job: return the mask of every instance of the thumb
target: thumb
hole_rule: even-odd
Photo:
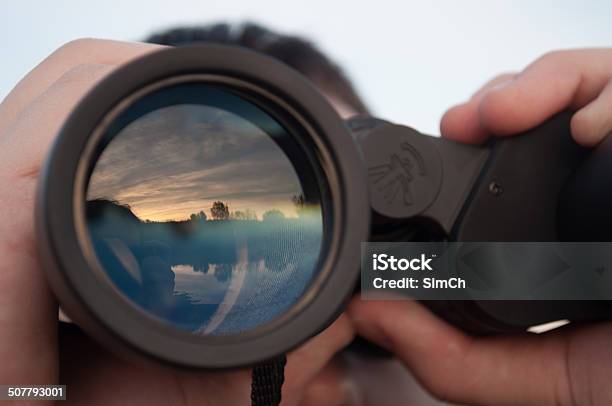
[[[349,313],[359,334],[393,352],[415,375],[421,384],[437,398],[454,402],[478,405],[523,405],[550,404],[561,399],[571,399],[564,356],[566,342],[563,335],[557,334],[533,337],[507,337],[477,338],[468,336],[433,315],[422,304],[412,301],[367,301],[354,298],[349,307]]]

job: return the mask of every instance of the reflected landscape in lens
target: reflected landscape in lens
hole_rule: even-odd
[[[147,313],[180,329],[203,335],[229,334],[243,332],[266,323],[287,311],[302,296],[316,273],[323,235],[321,205],[306,197],[298,177],[288,157],[265,129],[281,127],[266,115],[267,123],[254,123],[219,106],[180,104],[156,109],[141,116],[121,129],[104,149],[93,169],[87,190],[86,217],[90,238],[99,263],[119,291]],[[248,103],[234,96],[228,96],[232,103]]]

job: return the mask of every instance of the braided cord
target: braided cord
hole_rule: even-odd
[[[284,379],[284,370],[286,363],[286,355],[281,356],[254,367],[252,373],[251,398],[251,406],[279,406],[281,399],[281,392]]]

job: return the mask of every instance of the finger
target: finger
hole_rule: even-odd
[[[322,332],[288,355],[286,370],[285,371],[286,381],[283,387],[283,398],[288,400],[288,402],[295,402],[300,399],[305,387],[319,374],[335,355],[349,344],[354,339],[354,330],[350,321],[346,315],[342,314],[335,322]]]
[[[33,188],[26,199],[15,199],[21,188],[13,187],[6,191],[6,184],[0,192],[0,205],[2,209],[0,217],[0,357],[3,363],[0,373],[0,382],[7,384],[49,384],[57,382],[57,343],[56,339],[57,307],[47,285],[34,249],[33,212],[32,198]]]
[[[454,402],[472,404],[518,405],[523,404],[550,404],[559,399],[571,399],[564,360],[565,342],[561,335],[553,334],[544,336],[476,339],[462,333],[434,316],[419,303],[406,301],[381,302],[356,300],[351,303],[349,311],[359,334],[391,350],[410,368],[421,383],[436,397]]]
[[[32,179],[36,178],[44,156],[49,149],[51,143],[58,133],[63,123],[80,99],[101,80],[114,70],[114,66],[108,65],[79,65],[66,73],[28,105],[21,113],[16,121],[0,137],[0,172],[4,176],[12,178],[26,176]]]
[[[169,405],[183,404],[188,405],[248,405],[251,376],[249,369],[226,371],[193,371],[173,369],[158,363],[129,362],[110,353],[83,333],[77,325],[60,322],[60,331],[61,383],[66,385],[71,389],[67,399],[68,405],[112,405],[116,404]]]
[[[363,397],[355,382],[348,373],[347,368],[341,357],[336,357],[332,362],[328,363],[324,369],[312,380],[306,389],[299,406],[316,406],[320,405],[337,406],[357,406],[363,404]]]
[[[64,117],[79,97],[98,79],[108,72],[109,68],[96,66],[89,71],[82,69],[73,75],[75,80],[62,82],[50,88],[37,103],[33,103],[23,121],[13,129],[21,135],[6,143],[13,135],[9,134],[0,141],[0,236],[0,357],[5,364],[0,372],[0,383],[54,383],[57,377],[57,344],[56,340],[57,306],[48,287],[37,256],[33,221],[35,186],[35,174],[25,171],[27,165],[37,170],[44,152]]]
[[[0,104],[0,134],[15,120],[21,111],[43,92],[69,71],[80,65],[108,65],[115,66],[123,64],[133,59],[163,47],[158,45],[95,39],[80,39],[70,42],[61,47],[44,60],[24,77]]]
[[[553,52],[542,57],[530,65],[512,81],[503,86],[488,91],[484,96],[479,106],[480,126],[490,133],[500,135],[516,134],[536,126],[557,113],[566,109],[578,109],[593,100],[602,90],[612,75],[612,52],[604,49],[595,49],[591,50],[563,51]]]
[[[0,316],[0,355],[3,365],[0,371],[0,381],[4,384],[51,384],[57,382],[57,344],[55,331],[57,322],[57,306],[46,284],[38,262],[30,247],[26,248],[11,241],[1,241],[0,246]],[[0,194],[3,211],[13,212],[12,207],[5,204]],[[27,222],[22,218],[15,222]]]
[[[571,121],[571,128],[573,136],[578,143],[587,146],[593,146],[601,141],[612,132],[612,79],[605,86],[597,98],[575,113]]]
[[[496,77],[485,84],[466,102],[455,106],[449,109],[443,116],[441,120],[440,127],[441,135],[446,138],[468,143],[481,143],[489,136],[488,132],[481,126],[479,114],[479,106],[486,93],[492,89],[503,85],[514,79],[516,73],[506,73]]]

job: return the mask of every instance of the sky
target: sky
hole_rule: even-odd
[[[579,47],[608,46],[612,45],[612,0],[568,1],[508,1],[405,1],[379,0],[375,2],[314,0],[297,2],[264,0],[214,1],[199,0],[97,1],[16,1],[0,0],[0,47],[2,51],[0,85],[0,98],[4,97],[21,77],[61,44],[80,37],[92,37],[122,40],[139,40],[154,30],[179,25],[192,25],[223,20],[237,22],[248,20],[260,22],[283,32],[307,35],[339,62],[354,81],[375,114],[383,118],[410,126],[427,133],[437,134],[439,118],[449,106],[465,99],[489,78],[500,72],[520,70],[543,53],[555,49]]]
[[[303,193],[299,181],[288,158],[269,136],[256,126],[232,113],[212,107],[200,105],[176,105],[156,110],[134,121],[117,134],[105,149],[94,167],[87,193],[87,199],[106,199],[129,205],[134,214],[142,220],[161,221],[188,219],[191,214],[202,210],[212,219],[210,209],[215,201],[221,201],[228,205],[230,212],[251,210],[261,219],[264,212],[273,209],[280,210],[287,217],[297,217],[292,197]]]

